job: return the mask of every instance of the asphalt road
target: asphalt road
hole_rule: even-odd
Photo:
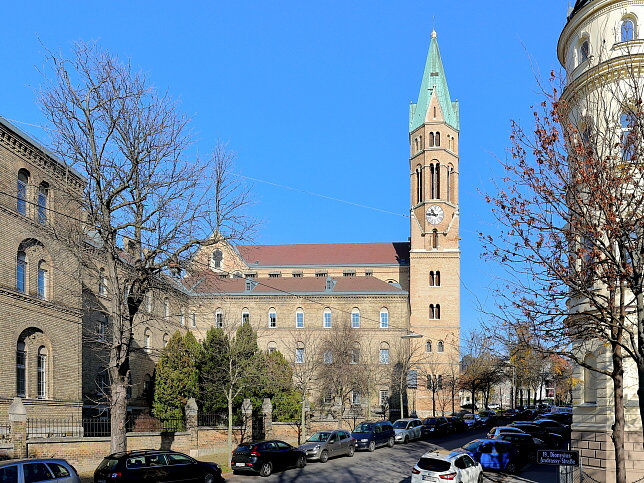
[[[411,469],[423,453],[433,449],[455,449],[477,438],[485,437],[486,431],[478,430],[433,439],[432,441],[416,441],[406,445],[398,444],[393,448],[382,447],[372,453],[361,451],[356,453],[354,457],[345,456],[331,459],[326,463],[309,462],[305,468],[280,471],[266,478],[252,475],[226,475],[226,482],[236,482],[260,480],[267,483],[274,482],[286,483],[290,482],[309,483],[359,483],[366,482],[389,483],[409,483],[411,479]],[[556,467],[540,467],[536,465],[528,465],[521,470],[518,475],[508,475],[487,471],[483,482],[524,483],[532,482],[545,483],[557,482]]]

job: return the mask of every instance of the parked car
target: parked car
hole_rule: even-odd
[[[491,410],[486,410],[484,411],[480,411],[478,415],[479,415],[484,426],[492,426],[496,424],[497,418],[497,413]]]
[[[518,428],[510,426],[496,426],[498,427],[493,427],[488,431],[487,436],[488,439],[494,439],[498,435],[502,433],[512,432],[514,433],[527,434],[522,430]]]
[[[476,439],[462,448],[471,455],[473,459],[481,464],[484,470],[489,469],[502,470],[511,473],[515,473],[517,469],[519,455],[516,447],[506,441],[491,439]]]
[[[497,410],[501,408],[500,404],[496,403],[491,403],[487,406],[489,410]]]
[[[395,432],[395,441],[406,444],[411,441],[416,439],[420,439],[422,435],[422,420],[415,418],[405,418],[397,420],[392,424]]]
[[[561,448],[565,439],[556,433],[552,433],[538,425],[534,424],[531,420],[530,422],[521,421],[512,422],[510,426],[518,428],[531,435],[544,441],[549,448],[556,449]]]
[[[521,458],[530,461],[536,461],[537,450],[545,448],[545,443],[541,440],[532,436],[532,435],[524,433],[512,432],[505,432],[497,435],[492,439],[497,439],[507,441],[515,446]]]
[[[307,456],[305,452],[285,442],[278,440],[270,440],[239,444],[233,452],[231,460],[231,466],[233,473],[244,472],[250,472],[257,473],[261,476],[266,477],[270,475],[274,470],[292,467],[303,468],[306,464],[307,460]]]
[[[474,429],[483,427],[483,423],[479,415],[477,414],[473,414],[469,413],[463,415],[463,419],[467,425],[468,429]]]
[[[520,412],[518,409],[511,408],[511,409],[506,410],[503,414],[503,418],[511,420],[516,419]]]
[[[185,454],[172,451],[152,450],[136,450],[116,453],[105,457],[94,472],[94,483],[108,483],[114,481],[121,483],[132,482],[204,482],[211,483],[223,480],[221,476],[221,469],[217,464],[208,462],[200,462]]]
[[[556,421],[560,423],[569,427],[572,425],[572,413],[566,412],[551,412],[551,413],[544,414],[542,418]]]
[[[449,422],[451,424],[452,432],[459,432],[464,431],[469,428],[461,416],[451,416],[446,418]]]
[[[455,451],[444,455],[436,451],[426,453],[422,456],[416,465],[412,469],[411,483],[420,483],[430,481],[440,481],[451,480],[463,483],[480,483],[482,480],[482,465],[474,460],[466,451]]]
[[[375,421],[371,422],[364,422],[358,425],[351,434],[356,441],[357,449],[366,449],[373,452],[377,447],[385,445],[393,447],[395,443],[395,432],[392,423],[388,421]]]
[[[307,439],[305,443],[299,446],[299,449],[305,452],[307,459],[313,460],[317,459],[323,463],[327,462],[330,457],[345,455],[352,457],[354,455],[356,447],[356,441],[349,432],[342,430],[330,430],[326,431],[317,431]]]
[[[560,435],[565,440],[570,439],[570,435],[571,431],[570,426],[554,420],[545,417],[540,419],[534,420],[533,423],[545,429],[551,433],[555,433]]]
[[[64,459],[27,459],[0,461],[0,482],[34,482],[38,481],[54,480],[58,483],[80,483],[80,479],[78,474],[74,467]]]
[[[424,438],[431,436],[436,436],[449,434],[452,430],[450,422],[444,417],[434,417],[430,418],[426,418],[422,423],[421,432],[421,436]]]

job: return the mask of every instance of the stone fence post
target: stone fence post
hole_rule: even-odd
[[[252,416],[253,408],[250,399],[244,399],[242,405],[242,415],[243,419],[242,424],[242,434],[241,441],[251,441],[253,438],[253,433]]]
[[[186,425],[186,429],[190,434],[190,455],[194,457],[199,457],[198,424],[198,407],[195,399],[190,397],[185,407]]]
[[[270,398],[265,398],[262,405],[262,410],[264,422],[264,439],[272,439],[272,411],[273,407]]]
[[[15,396],[8,412],[10,425],[10,437],[13,444],[13,458],[28,458],[27,443],[27,414],[21,398]]]

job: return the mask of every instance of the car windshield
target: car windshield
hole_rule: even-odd
[[[330,432],[317,432],[307,439],[308,442],[326,442],[329,438],[331,434]]]
[[[437,472],[441,472],[448,471],[452,464],[448,461],[432,458],[421,458],[417,465],[420,469],[430,471]]]
[[[437,419],[435,418],[429,418],[424,421],[424,424],[435,424],[437,423]]]
[[[393,425],[394,428],[397,429],[403,429],[407,428],[408,421],[396,421]]]
[[[463,447],[466,450],[472,452],[476,452],[476,451],[482,443],[481,441],[474,441],[470,443]]]
[[[118,462],[118,459],[110,458],[104,458],[97,468],[97,470],[107,470],[108,472],[113,470],[116,466]]]
[[[474,415],[470,414],[465,414],[464,416],[463,414],[463,419],[474,419]]]
[[[360,433],[361,432],[369,432],[373,431],[373,424],[362,423],[355,428],[354,432]]]

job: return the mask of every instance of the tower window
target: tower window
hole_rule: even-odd
[[[430,304],[429,307],[429,318],[433,320],[437,320],[440,319],[440,304]]]
[[[589,42],[588,40],[584,40],[581,45],[580,48],[580,64],[585,62],[589,59],[590,51]]]
[[[436,162],[430,164],[429,169],[430,167],[430,197],[433,199],[440,199],[440,163]]]
[[[439,247],[439,241],[438,230],[436,229],[435,228],[432,232],[432,248],[434,249],[438,249]]]
[[[430,132],[428,135],[428,147],[434,147],[434,133]]]
[[[213,267],[216,269],[222,269],[223,253],[220,249],[217,249],[212,252],[212,257]]]
[[[438,286],[440,286],[440,271],[430,271],[429,278],[429,286],[433,287]]]
[[[635,36],[635,25],[632,19],[628,18],[622,21],[621,28],[621,40],[622,42],[634,40]]]
[[[416,203],[420,203],[424,200],[423,187],[423,171],[421,165],[417,165],[415,172],[416,174]]]
[[[635,134],[636,130],[633,129],[636,122],[636,117],[632,112],[621,113],[620,119],[622,150],[622,161],[632,161],[636,154],[636,145]]]
[[[438,148],[439,147],[441,142],[440,140],[441,136],[440,137],[440,132],[436,132],[435,135],[435,144]]]

